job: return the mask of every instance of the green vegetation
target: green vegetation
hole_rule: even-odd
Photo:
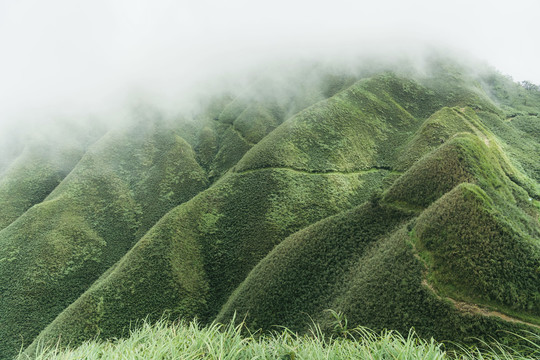
[[[110,133],[89,149],[72,171],[43,201],[30,209],[0,233],[0,273],[3,280],[0,284],[1,299],[0,320],[0,354],[10,351],[33,338],[66,307],[75,300],[100,276],[126,253],[142,234],[172,207],[187,200],[207,186],[205,174],[194,160],[194,155],[188,144],[175,134],[157,129],[148,129],[148,137],[140,135],[140,128],[124,134]]]
[[[161,321],[152,325],[145,323],[139,328],[130,332],[129,337],[115,341],[95,341],[87,342],[74,349],[60,349],[56,347],[40,349],[30,356],[22,355],[17,360],[32,359],[40,360],[75,359],[197,359],[201,358],[216,359],[356,359],[437,360],[453,359],[470,360],[522,360],[534,358],[540,351],[538,346],[528,344],[520,352],[501,344],[482,351],[463,348],[458,358],[454,352],[445,351],[444,346],[432,340],[422,340],[412,331],[405,337],[396,332],[386,331],[379,334],[364,328],[347,329],[341,319],[335,323],[336,331],[332,336],[324,335],[316,325],[312,326],[308,334],[300,335],[284,329],[265,335],[243,333],[243,324],[236,325],[230,324],[225,326],[214,323],[204,327],[196,322],[187,323],[182,321],[172,324]]]
[[[204,325],[241,319],[249,331],[270,331],[281,325],[301,334],[309,332],[313,321],[320,324],[321,335],[336,332],[336,322],[328,308],[346,316],[351,327],[366,326],[379,332],[389,328],[406,335],[412,327],[420,337],[474,344],[492,341],[515,346],[521,341],[509,332],[540,333],[540,128],[538,91],[522,87],[491,71],[477,71],[447,60],[429,59],[422,75],[411,71],[360,71],[358,76],[310,65],[288,78],[272,79],[263,76],[238,94],[226,94],[208,100],[193,120],[163,119],[156,111],[139,108],[131,125],[107,133],[95,142],[75,140],[66,148],[33,144],[6,165],[0,176],[0,358],[9,358],[23,347],[26,355],[35,354],[41,345],[75,346],[98,336],[102,339],[122,338],[132,324],[146,318],[145,332],[191,332],[237,337],[233,327],[220,334],[216,327],[200,328],[184,323],[168,330],[162,324],[149,328],[165,314],[171,319],[198,320]],[[263,337],[224,344],[247,358],[269,345],[276,356],[287,356],[274,338]],[[392,349],[404,348],[445,357],[438,345],[387,337]],[[334,351],[387,351],[375,344],[350,347],[345,339],[323,344]],[[312,340],[286,332],[275,338],[299,349]],[[116,345],[100,343],[73,351],[106,351]],[[294,354],[308,358],[310,348]],[[163,351],[153,346],[140,351]]]
[[[218,317],[218,321],[228,321],[237,311],[240,317],[247,316],[246,323],[253,329],[269,329],[278,324],[300,331],[305,330],[310,323],[309,316],[314,316],[326,309],[337,293],[341,293],[343,281],[347,271],[368,248],[377,240],[411,217],[411,214],[395,209],[381,207],[377,204],[368,203],[350,211],[328,218],[294,234],[281,243],[262,261],[257,266],[230,298]]]
[[[235,168],[239,172],[247,170],[272,167],[285,168],[315,172],[351,172],[376,168],[391,168],[396,155],[396,149],[406,138],[407,132],[413,130],[420,124],[416,119],[393,99],[391,94],[376,87],[377,81],[385,81],[386,77],[360,81],[329,99],[316,104],[289,119],[263,139],[260,144],[245,155]],[[385,94],[378,96],[371,92],[372,88]],[[392,81],[395,77],[389,77]]]
[[[538,115],[538,108],[540,105],[540,90],[517,83],[510,78],[502,75],[494,70],[484,72],[479,79],[483,84],[485,89],[501,107],[509,117],[527,114],[534,115]]]
[[[0,230],[6,227],[34,205],[41,202],[53,191],[79,160],[82,155],[82,151],[71,150],[67,150],[62,154],[50,154],[50,147],[44,146],[33,146],[25,149],[19,156],[4,172],[0,178],[0,207],[2,210],[0,213]]]
[[[463,313],[439,296],[479,303],[536,324],[539,320],[536,308],[539,303],[538,252],[538,212],[531,203],[529,193],[516,184],[520,182],[536,197],[530,181],[518,173],[502,152],[494,135],[482,125],[472,109],[444,108],[426,120],[405,146],[401,159],[419,159],[389,187],[380,200],[376,196],[368,208],[363,207],[332,217],[300,231],[284,241],[257,266],[229,299],[218,319],[225,322],[236,312],[244,316],[249,327],[268,329],[277,323],[301,331],[308,325],[310,316],[324,323],[323,308],[336,308],[348,315],[354,324],[363,324],[379,330],[388,327],[404,331],[413,326],[422,336],[436,336],[441,339],[458,339],[464,343],[472,336],[481,338],[505,327],[520,327],[521,323],[503,325],[500,318]],[[435,215],[431,212],[439,204],[443,204],[459,183],[477,183],[485,191],[484,196],[491,204],[497,218],[475,217],[481,211],[477,205],[466,211],[451,203]],[[428,223],[432,232],[431,238],[443,242],[427,248],[415,238],[426,236],[417,232]],[[476,283],[473,291],[456,291],[456,285],[467,288],[467,278]],[[393,224],[401,219],[410,223],[393,232]],[[498,341],[509,341],[504,333],[497,333]],[[441,225],[443,221],[453,225],[450,230]],[[440,201],[422,213],[425,208],[441,197]],[[474,241],[476,245],[465,244],[464,239]],[[412,241],[406,229],[412,230]]]
[[[426,154],[435,149],[458,133],[463,132],[474,133],[475,130],[479,132],[473,123],[467,120],[464,112],[456,108],[451,108],[445,107],[436,112],[424,122],[417,133],[404,149],[404,151],[400,156],[398,168],[403,169],[408,168]]]
[[[188,202],[174,209],[155,225],[120,262],[50,324],[41,336],[51,340],[61,334],[65,341],[79,342],[98,333],[105,337],[119,337],[130,322],[148,316],[152,319],[158,319],[164,311],[176,317],[212,319],[235,287],[242,281],[253,267],[285,236],[318,220],[365,201],[374,186],[378,186],[384,177],[384,173],[374,172],[363,175],[305,175],[286,170],[265,170],[229,175]],[[321,198],[321,188],[328,195]]]
[[[534,323],[540,324],[540,254],[540,244],[525,233],[516,231],[515,224],[498,212],[491,198],[477,185],[463,184],[451,191],[435,203],[420,216],[414,229],[414,235],[417,239],[418,248],[429,252],[428,259],[431,275],[438,287],[453,296],[494,306],[497,304],[505,312],[525,318]],[[441,233],[447,236],[441,237]]]

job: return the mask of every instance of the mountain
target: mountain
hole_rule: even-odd
[[[280,79],[260,78],[238,93],[217,94],[207,100],[193,119],[165,118],[156,110],[142,107],[135,110],[131,124],[102,133],[72,135],[71,141],[32,141],[2,162],[0,181],[0,358],[11,358],[23,347],[31,355],[41,345],[59,341],[75,345],[99,335],[104,338],[121,337],[137,319],[157,320],[163,316],[226,322],[236,315],[254,329],[270,330],[278,324],[302,333],[314,321],[330,327],[329,308],[344,313],[350,324],[408,332],[412,326],[420,336],[463,342],[495,336],[499,341],[511,342],[513,337],[499,330],[540,332],[540,91],[522,86],[488,68],[478,68],[446,59],[430,59],[421,70],[404,67],[350,71],[311,65]]]

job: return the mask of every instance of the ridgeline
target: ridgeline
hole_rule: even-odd
[[[510,344],[519,340],[507,332],[540,331],[540,90],[524,87],[490,69],[474,69],[448,60],[432,59],[421,73],[396,68],[353,73],[312,66],[291,77],[290,83],[260,81],[241,93],[214,96],[193,119],[165,119],[155,110],[139,109],[129,126],[85,136],[74,134],[71,142],[33,142],[0,168],[0,359],[10,359],[22,349],[30,356],[40,346],[58,342],[75,346],[98,336],[103,339],[123,337],[131,325],[143,319],[151,323],[163,318],[191,320],[196,317],[203,324],[241,319],[250,330],[270,330],[277,324],[303,334],[314,321],[330,332],[333,322],[327,308],[345,314],[351,326],[366,326],[376,331],[391,329],[407,334],[412,327],[420,337],[470,344],[491,339]]]

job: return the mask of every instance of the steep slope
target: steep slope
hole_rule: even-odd
[[[346,176],[297,174],[284,171],[263,170],[247,174],[227,177],[189,202],[176,208],[161,220],[114,268],[60,315],[42,334],[42,339],[54,338],[63,333],[66,339],[77,343],[98,333],[105,337],[120,336],[129,322],[147,316],[155,320],[165,311],[173,317],[198,317],[204,320],[211,320],[234,288],[243,280],[253,266],[283,238],[292,232],[320,219],[362,202],[372,189],[369,184],[379,184],[384,175],[376,174]],[[328,193],[340,194],[340,198],[323,196]],[[311,181],[304,178],[311,175]]]
[[[343,289],[342,279],[348,270],[368,248],[412,217],[413,213],[388,207],[384,208],[372,201],[354,209],[326,219],[295,233],[281,243],[262,261],[257,266],[233,294],[218,316],[218,321],[229,321],[237,311],[240,319],[247,315],[247,323],[254,328],[271,329],[276,323],[298,331],[305,330],[310,324],[310,317],[326,309],[336,291]]]
[[[34,133],[23,138],[22,134],[2,134],[0,141],[0,160],[4,165],[0,170],[0,226],[0,230],[6,227],[32,206],[43,201],[72,170],[92,144],[104,135],[105,130],[98,125],[94,126],[90,129],[81,125],[74,124],[60,130],[61,126],[51,127],[43,134]]]
[[[52,153],[50,146],[33,146],[25,149],[10,165],[4,172],[0,178],[0,208],[2,208],[0,215],[0,230],[6,227],[20,216],[33,205],[42,202],[48,195],[63,179],[73,168],[83,155],[83,151],[73,149],[67,150],[62,154],[56,154]]]
[[[384,75],[371,79],[362,80],[327,100],[318,103],[282,125],[261,141],[260,146],[246,154],[234,169],[239,172],[254,169],[273,167],[288,168],[313,172],[347,172],[377,168],[391,168],[396,156],[396,147],[407,139],[408,133],[419,125],[419,121],[393,98],[402,96],[403,89],[395,89],[390,86],[399,81],[395,76]],[[411,87],[416,86],[415,91],[427,93],[427,89],[423,89],[416,83],[409,84],[407,80],[401,80]],[[381,85],[388,85],[389,89],[380,89]],[[380,94],[376,96],[371,90],[376,91]]]
[[[0,276],[3,280],[0,284],[0,336],[1,340],[0,353],[3,358],[12,353],[22,344],[30,340],[63,309],[72,302],[105,271],[126,253],[136,241],[156,221],[172,207],[187,200],[207,186],[206,175],[194,159],[194,153],[186,142],[172,132],[161,129],[157,126],[149,126],[144,132],[141,127],[124,133],[109,133],[89,150],[65,179],[40,203],[32,207],[14,222],[0,232]]]
[[[524,233],[521,224],[499,212],[495,201],[477,185],[462,185],[446,195],[425,211],[418,219],[412,235],[414,243],[429,269],[429,280],[439,292],[455,299],[486,305],[508,314],[540,324],[540,301],[540,275],[537,270],[540,265],[540,244],[538,240],[538,228],[529,229],[529,233]]]
[[[127,129],[109,133],[87,151],[70,173],[40,202],[40,198],[13,197],[27,205],[16,209],[17,219],[0,231],[0,277],[0,328],[0,358],[13,354],[34,339],[26,354],[57,340],[74,345],[98,335],[104,338],[121,337],[128,326],[145,317],[154,322],[164,314],[174,318],[228,321],[235,312],[246,317],[252,329],[284,325],[303,332],[312,319],[328,325],[328,308],[345,313],[352,325],[366,325],[375,329],[390,328],[405,332],[413,325],[422,336],[465,341],[471,336],[495,335],[504,341],[510,341],[502,330],[536,330],[540,322],[539,304],[540,232],[540,191],[537,175],[540,164],[534,94],[526,96],[527,105],[513,107],[516,99],[502,102],[476,72],[447,61],[433,61],[417,76],[380,72],[365,78],[344,74],[319,74],[317,66],[300,72],[295,82],[263,79],[241,94],[217,96],[206,103],[194,121],[159,120],[157,115],[143,116]],[[510,111],[527,112],[509,118]]]
[[[433,208],[419,216],[419,230],[426,226],[433,232],[429,235],[437,244],[430,243],[432,254],[428,251],[421,252],[421,256],[430,259],[430,280],[452,276],[438,281],[449,296],[487,305],[536,324],[540,323],[537,311],[540,281],[537,270],[539,242],[538,209],[532,205],[539,194],[537,185],[520,175],[506,159],[495,138],[471,109],[443,108],[428,119],[405,147],[397,166],[405,169],[414,164],[385,194],[383,205],[420,211],[462,182],[476,182],[490,194],[499,211],[495,210],[493,205],[484,211],[460,209],[446,197],[436,204],[445,204],[445,210],[433,216]],[[476,316],[462,315],[430,291],[434,287],[422,279],[422,268],[426,266],[409,248],[409,235],[403,230],[377,241],[377,245],[366,255],[356,253],[365,247],[361,234],[369,229],[377,229],[376,225],[365,225],[353,212],[326,220],[292,236],[260,263],[229,300],[218,318],[225,322],[236,311],[247,315],[251,326],[268,328],[277,323],[300,330],[310,323],[306,314],[316,319],[325,308],[343,310],[353,324],[360,323],[374,328],[389,327],[405,331],[412,326],[425,335],[457,339],[474,334],[480,338],[486,333],[515,324],[501,324],[500,319],[486,319]],[[342,274],[342,268],[350,268],[350,258],[360,258],[349,279]],[[356,239],[347,241],[350,227],[362,223],[362,231],[355,230]],[[326,229],[347,229],[341,232],[327,234]],[[463,289],[463,279],[470,279],[472,283]],[[389,224],[390,219],[380,216],[378,221]],[[447,229],[437,221],[442,221],[453,229]],[[463,131],[471,134],[454,137]],[[334,284],[335,289],[321,284]],[[459,283],[460,293],[454,289]],[[378,238],[372,234],[371,242]],[[394,269],[398,263],[401,270]],[[477,194],[472,187],[470,193]]]
[[[500,341],[510,341],[507,333],[496,333],[502,329],[517,331],[521,328],[535,330],[540,323],[538,311],[540,284],[537,270],[540,265],[538,213],[528,202],[528,194],[512,182],[497,162],[501,160],[474,134],[459,135],[418,161],[390,187],[381,201],[373,200],[370,204],[324,220],[291,236],[283,242],[256,267],[229,299],[218,317],[219,321],[228,321],[235,314],[241,318],[246,315],[248,324],[254,328],[271,329],[276,323],[302,332],[313,320],[325,322],[325,309],[334,309],[347,315],[351,324],[362,324],[375,329],[390,328],[406,331],[413,326],[421,335],[464,341],[471,337],[498,336]],[[488,317],[480,313],[463,313],[467,303],[483,305],[510,316]],[[397,224],[409,220],[408,224],[395,230]],[[486,189],[482,189],[466,182],[474,182]]]
[[[281,135],[282,128],[304,123],[316,110],[324,114],[324,121],[331,122],[329,115],[334,105],[333,99],[312,106],[286,121],[251,149],[233,171],[222,178],[210,188],[168,214],[123,258],[121,262],[57,318],[43,333],[40,339],[52,339],[62,332],[64,339],[78,342],[98,332],[103,336],[120,336],[124,327],[134,320],[149,314],[155,319],[165,310],[173,316],[191,317],[196,316],[205,320],[213,319],[234,288],[238,286],[251,270],[273,247],[290,234],[314,222],[364,202],[373,191],[383,186],[386,177],[396,175],[387,169],[342,169],[340,159],[329,159],[330,170],[321,171],[317,166],[309,168],[255,166],[246,169],[240,164],[252,154],[266,151],[267,138]],[[357,111],[363,105],[354,98],[356,85],[334,96]],[[370,117],[359,115],[348,124],[351,133],[366,133],[365,122]],[[415,126],[414,118],[404,110],[399,110],[409,126]],[[380,102],[388,109],[399,109],[395,102]],[[378,158],[395,158],[395,154],[385,150]],[[401,136],[399,131],[389,132],[384,137],[392,142],[392,135]],[[304,132],[301,136],[306,140],[313,136],[313,132]],[[351,145],[350,152],[362,152]],[[319,134],[325,133],[325,128],[318,128]]]
[[[210,100],[194,122],[182,119],[165,119],[155,110],[144,107],[136,108],[131,125],[124,129],[111,131],[87,151],[68,177],[59,184],[53,184],[41,194],[47,198],[23,214],[19,220],[0,234],[0,275],[8,280],[0,284],[0,291],[4,294],[0,300],[0,337],[4,339],[0,347],[0,358],[13,354],[23,345],[27,345],[46,325],[110,268],[168,211],[199,193],[219,178],[254,145],[251,141],[256,141],[277,126],[285,116],[324,98],[324,85],[319,79],[302,81],[285,93],[295,94],[293,98],[269,96],[255,98],[249,95],[223,96]],[[353,194],[364,181],[359,176],[343,183],[336,181],[336,192],[345,188]],[[20,171],[12,176],[16,185],[25,185],[18,177],[27,174]],[[33,170],[32,175],[44,180],[43,174]],[[339,211],[343,205],[331,205],[333,211]],[[161,313],[165,310],[156,302],[156,311]],[[323,212],[315,216],[327,216],[328,212]],[[312,84],[304,89],[298,88],[306,84]],[[124,326],[125,322],[119,322],[118,327]],[[185,221],[193,222],[189,216]]]

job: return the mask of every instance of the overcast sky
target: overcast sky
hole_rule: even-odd
[[[275,0],[271,1],[213,0],[174,1],[170,0],[0,0],[0,125],[13,121],[22,114],[47,117],[49,113],[91,110],[123,101],[131,94],[147,93],[151,96],[173,99],[197,83],[220,74],[231,74],[271,60],[283,60],[317,56],[330,58],[363,51],[389,54],[420,47],[426,43],[465,52],[484,60],[517,80],[529,80],[540,84],[540,0],[443,1],[426,0],[316,1]]]

